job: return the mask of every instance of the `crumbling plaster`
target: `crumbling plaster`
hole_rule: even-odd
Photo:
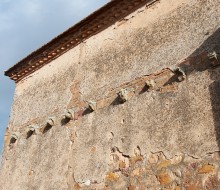
[[[211,42],[206,46],[200,46],[217,31],[220,23],[219,4],[218,0],[207,1],[199,0],[180,0],[172,1],[162,0],[149,7],[143,7],[109,28],[87,40],[29,76],[17,83],[8,131],[20,131],[23,135],[11,149],[5,144],[1,176],[5,176],[6,180],[0,180],[4,190],[29,189],[75,189],[80,188],[91,189],[90,185],[94,185],[94,188],[102,189],[106,184],[114,189],[132,189],[127,178],[116,173],[112,169],[112,155],[115,150],[118,155],[124,156],[131,163],[131,158],[137,156],[136,150],[139,146],[141,159],[137,160],[145,164],[151,155],[162,151],[165,159],[171,159],[178,155],[204,160],[208,154],[219,150],[213,113],[212,96],[210,92],[210,85],[215,81],[219,80],[219,68],[191,72],[185,80],[177,84],[178,88],[172,92],[147,91],[139,95],[135,95],[123,104],[113,105],[106,105],[102,108],[86,115],[76,121],[71,121],[65,125],[60,123],[62,114],[66,108],[79,108],[86,107],[89,101],[95,101],[106,98],[112,90],[139,77],[152,74],[167,68],[173,69],[186,58],[214,48],[215,42]],[[33,122],[43,126],[50,115],[56,117],[56,122],[54,127],[45,134],[35,135],[28,139],[25,138],[25,128]],[[161,178],[160,174],[168,180],[167,174],[155,173],[148,184],[156,184],[151,189],[158,189],[167,185]],[[118,181],[122,180],[116,186],[105,181]],[[183,187],[187,188],[184,182],[179,182]],[[127,161],[123,160],[125,167]]]
[[[139,76],[152,73],[160,70],[166,67],[171,67],[187,57],[210,35],[218,28],[219,22],[217,1],[175,1],[174,5],[170,5],[170,9],[164,9],[164,14],[153,23],[149,20],[158,12],[161,13],[163,6],[167,7],[167,1],[161,1],[150,8],[146,8],[144,12],[136,13],[134,17],[130,18],[130,21],[117,27],[117,23],[111,27],[84,42],[75,48],[63,55],[17,84],[10,122],[11,126],[18,126],[34,116],[25,114],[32,114],[36,117],[41,117],[48,114],[57,107],[61,110],[65,108],[71,96],[69,89],[70,85],[75,81],[84,81],[80,83],[80,91],[84,100],[94,99],[107,92],[109,88],[114,88],[122,83],[127,82]],[[31,107],[33,111],[22,112],[18,112],[19,104],[23,107],[27,109]],[[42,91],[40,87],[50,85],[50,88],[46,88]],[[32,97],[32,101],[26,101],[27,97]],[[132,23],[137,23],[140,22],[139,27],[137,25],[132,26]],[[90,88],[95,85],[97,88]],[[45,110],[40,108],[46,107]]]

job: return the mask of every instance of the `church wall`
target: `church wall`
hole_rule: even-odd
[[[141,189],[184,189],[188,190],[205,189],[216,189],[220,186],[219,171],[219,153],[220,101],[219,97],[220,77],[219,60],[209,58],[208,53],[213,51],[220,52],[220,5],[218,0],[207,1],[201,0],[159,0],[149,7],[143,7],[128,16],[100,33],[90,38],[17,83],[14,98],[9,125],[6,133],[0,183],[5,190],[23,190],[102,189],[124,189],[128,190]],[[66,109],[71,109],[72,117],[69,121],[62,118]],[[27,133],[30,125],[40,127],[30,137]],[[19,132],[18,138],[15,143],[10,143],[12,132]],[[46,125],[47,119],[52,119],[53,124],[51,128]],[[121,90],[126,94],[121,100],[118,94]],[[92,101],[94,110],[87,108]]]

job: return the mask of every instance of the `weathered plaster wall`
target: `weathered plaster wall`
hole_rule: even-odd
[[[219,189],[219,148],[220,106],[219,92],[220,82],[219,67],[213,67],[207,56],[207,51],[219,50],[220,44],[220,5],[218,0],[162,0],[149,7],[144,7],[133,13],[126,18],[79,45],[18,83],[16,88],[9,126],[6,134],[3,161],[0,177],[1,190],[27,190],[97,189],[188,189]],[[35,124],[44,127],[48,117],[55,117],[55,125],[45,133],[41,131],[27,139],[27,126]],[[122,104],[117,99],[116,93],[123,88],[135,90],[130,92],[128,101]],[[62,122],[62,115],[67,108],[73,108],[76,112],[74,119],[68,122]],[[173,70],[180,65],[186,72],[186,79],[180,82]],[[21,132],[21,135],[14,145],[9,146],[10,132]],[[93,112],[83,111],[91,100],[97,102],[97,109]],[[153,89],[146,89],[145,81],[155,81],[156,85]]]

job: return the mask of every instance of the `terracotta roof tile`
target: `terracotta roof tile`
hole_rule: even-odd
[[[89,16],[84,19],[61,34],[56,37],[49,42],[20,61],[12,67],[6,71],[5,70],[5,75],[9,77],[16,82],[20,81],[22,79],[50,62],[76,46],[83,41],[96,34],[102,31],[113,24],[117,21],[123,18],[134,11],[142,6],[155,2],[155,0],[112,0],[104,6],[93,13]]]

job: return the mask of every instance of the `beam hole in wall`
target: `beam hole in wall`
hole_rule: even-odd
[[[121,104],[125,102],[121,102],[120,97],[118,95],[111,104],[112,106],[116,106]]]
[[[150,91],[150,87],[148,85],[144,85],[144,86],[139,93],[139,95],[140,95],[148,91]]]
[[[32,130],[29,130],[27,133],[27,137],[26,138],[28,139],[33,135],[36,133]]]
[[[93,112],[89,107],[85,109],[82,115],[83,116],[84,116]]]
[[[63,117],[61,121],[61,125],[63,126],[70,122],[71,119],[66,117]]]
[[[70,122],[70,121],[74,119],[75,111],[72,109],[69,109],[65,110],[64,114],[62,116],[61,122],[61,126],[65,125]]]
[[[14,145],[17,141],[17,138],[13,137],[11,137],[9,144],[9,148],[12,149]]]
[[[12,137],[11,137],[10,141],[10,145],[15,144],[17,140],[16,138]]]
[[[47,133],[52,127],[53,126],[47,123],[43,130],[43,134]]]
[[[163,85],[165,86],[170,85],[176,82],[181,82],[185,80],[186,79],[186,75],[184,70],[182,69],[184,68],[178,68],[174,71],[174,75]]]

